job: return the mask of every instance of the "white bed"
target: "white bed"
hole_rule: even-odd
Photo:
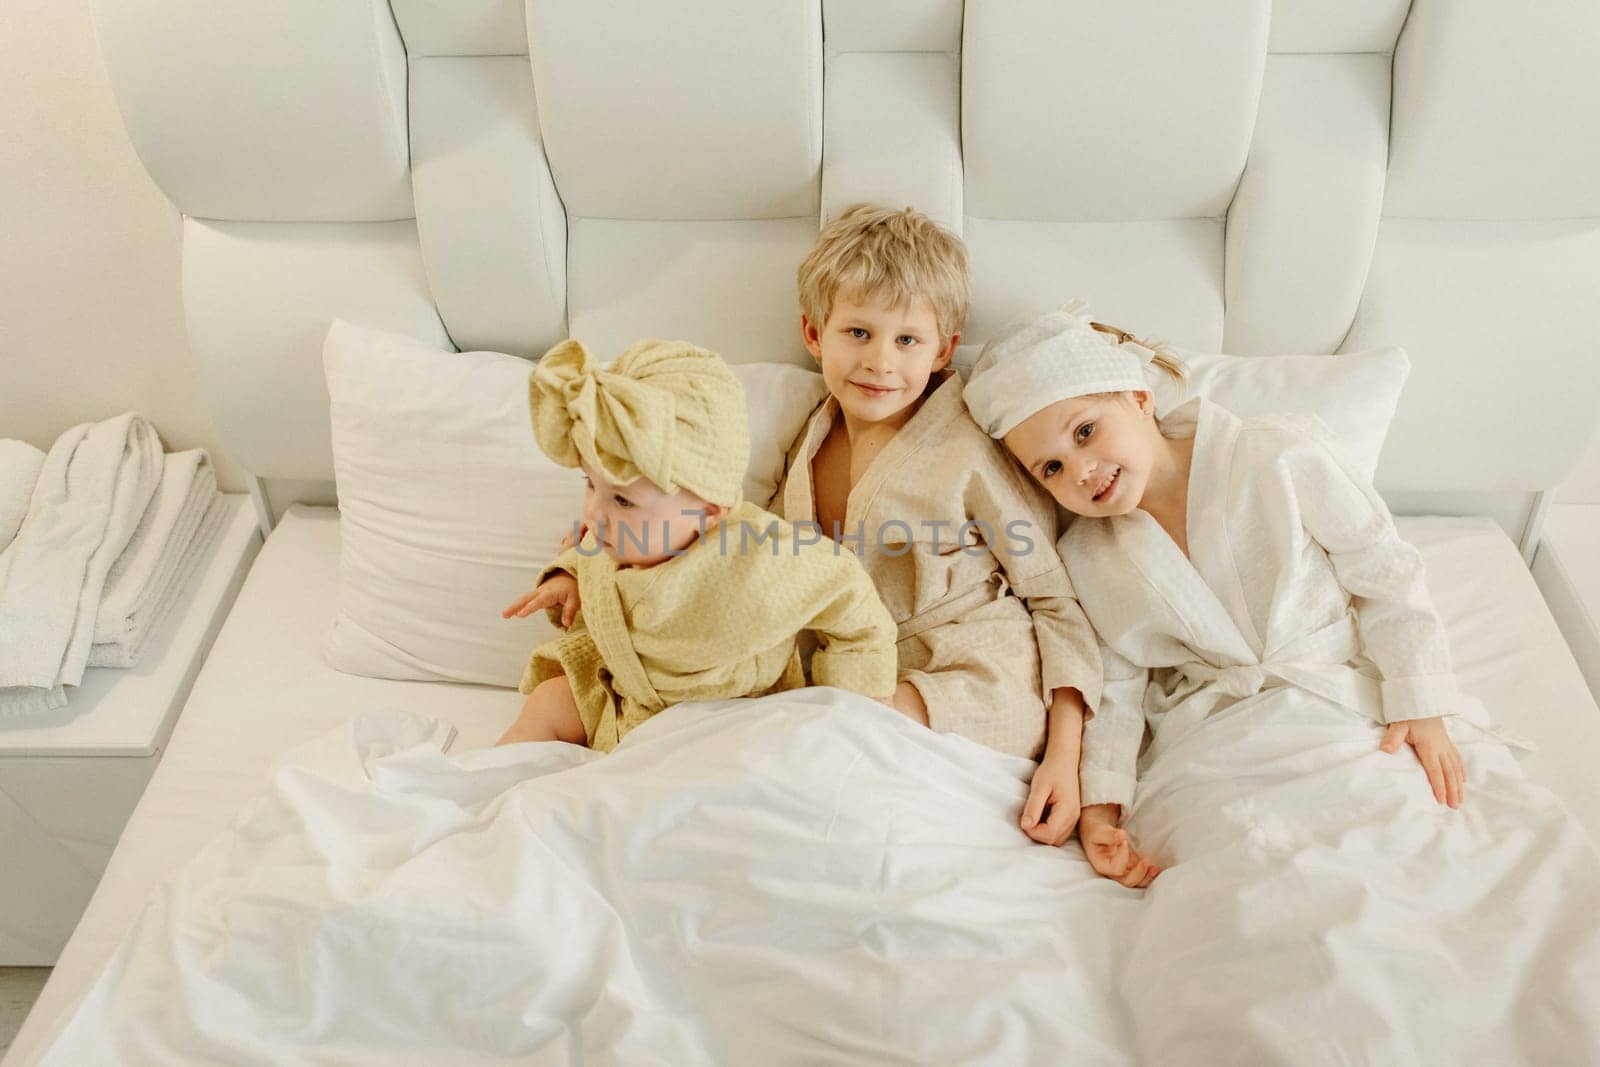
[[[346,722],[355,707],[393,707],[447,720],[459,730],[452,750],[489,745],[502,729],[519,701],[513,691],[475,686],[380,681],[340,674],[325,666],[319,647],[334,610],[339,542],[337,511],[297,506],[289,511],[265,545],[194,689],[163,762],[129,824],[99,889],[9,1055],[8,1064],[32,1063],[84,993],[159,882],[228,825],[241,804],[261,791],[277,756]],[[1600,752],[1600,715],[1516,548],[1498,527],[1486,519],[1413,518],[1401,520],[1402,530],[1425,551],[1430,586],[1446,621],[1464,688],[1496,710],[1501,721],[1540,746],[1521,760],[1530,777],[1558,792],[1594,836],[1600,836],[1600,781],[1591,773],[1589,753]]]
[[[324,732],[347,716],[348,703],[391,705],[448,718],[462,729],[459,744],[489,743],[515,696],[508,691],[477,686],[391,682],[340,674],[325,665],[319,646],[332,616],[338,569],[338,513],[331,509],[296,508],[287,515],[264,547],[197,681],[155,776],[135,812],[93,900],[9,1054],[8,1063],[28,1063],[36,1056],[61,1013],[80,997],[158,882],[229,822],[238,807],[261,788],[273,761],[285,750]]]
[[[1106,319],[1196,351],[1265,356],[1405,345],[1412,367],[1374,482],[1399,513],[1477,517],[1402,519],[1402,531],[1422,547],[1463,685],[1499,722],[1539,745],[1521,764],[1600,836],[1600,714],[1526,568],[1544,493],[1561,484],[1594,428],[1600,325],[1600,136],[1573,127],[1600,114],[1600,14],[1592,5],[1386,0],[1334,6],[1302,0],[1083,6],[1047,0],[831,0],[595,6],[586,0],[483,0],[444,6],[409,0],[294,0],[252,5],[132,1],[96,7],[97,31],[132,140],[155,181],[184,212],[184,298],[189,334],[214,419],[267,500],[328,499],[334,460],[321,342],[336,317],[446,347],[534,356],[570,333],[607,352],[643,336],[688,336],[737,362],[806,361],[795,334],[794,268],[826,216],[859,199],[915,205],[961,234],[971,250],[975,290],[965,343],[981,343],[1005,318],[1081,295]],[[273,530],[200,676],[166,755],[8,1062],[33,1063],[82,997],[155,886],[227,825],[282,753],[370,706],[399,707],[454,723],[458,749],[488,744],[514,711],[510,690],[347,677],[324,664],[321,640],[335,610],[340,526],[333,510],[292,507]]]

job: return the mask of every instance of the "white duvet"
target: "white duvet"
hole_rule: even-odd
[[[681,706],[651,719],[609,757],[553,742],[444,755],[444,727],[396,711],[358,714],[346,729],[292,755],[264,794],[154,898],[46,1057],[46,1063],[628,1064],[927,1063],[1563,1063],[1600,1062],[1600,861],[1578,825],[1493,742],[1465,744],[1469,797],[1459,812],[1437,807],[1410,753],[1378,754],[1379,726],[1300,691],[1277,688],[1228,708],[1164,753],[1143,777],[1130,829],[1169,868],[1144,892],[1095,877],[1074,842],[1058,850],[1030,843],[1015,826],[1031,764],[914,726],[873,701],[817,688],[764,699]]]

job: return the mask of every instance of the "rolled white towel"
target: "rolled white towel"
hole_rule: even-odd
[[[26,442],[14,439],[0,439],[0,552],[4,551],[12,542],[27,513],[32,493],[46,456],[43,451]]]
[[[148,642],[162,626],[176,604],[183,597],[200,566],[225,525],[228,512],[226,501],[213,489],[209,497],[209,505],[184,542],[182,552],[174,558],[172,570],[160,584],[158,596],[153,600],[140,603],[129,618],[127,630],[115,640],[96,643],[91,650],[89,666],[127,668],[136,665],[143,654]]]
[[[0,687],[0,722],[33,716],[64,707],[70,702],[65,686],[57,685],[49,688],[27,687]]]
[[[218,497],[214,471],[204,450],[196,449],[165,455],[162,475],[155,496],[125,549],[110,570],[99,607],[94,637],[94,644],[124,643],[133,636],[141,614],[146,614],[161,600],[211,503]],[[92,652],[90,665],[100,665]]]
[[[105,421],[72,427],[52,445],[33,488],[27,518],[5,554],[9,559],[0,594],[0,687],[27,687],[47,690],[78,684],[87,662],[106,576],[139,524],[159,482],[162,465],[161,443],[149,421],[132,412]]]

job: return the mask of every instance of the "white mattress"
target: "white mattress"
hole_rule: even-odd
[[[11,1051],[7,1065],[31,1063],[85,991],[154,886],[228,823],[241,804],[261,789],[278,754],[330,729],[358,709],[388,705],[446,719],[458,727],[457,748],[488,745],[507,724],[521,700],[513,691],[464,685],[381,681],[338,674],[323,662],[319,644],[332,616],[337,585],[338,521],[334,510],[295,507],[266,542],[194,688],[165,756],[127,828],[96,894]],[[1450,634],[1462,687],[1483,700],[1496,720],[1534,741],[1540,748],[1522,759],[1531,778],[1550,787],[1567,802],[1595,838],[1600,839],[1600,784],[1586,772],[1586,763],[1600,748],[1600,713],[1517,551],[1498,526],[1488,519],[1402,518],[1402,532],[1424,551],[1431,586]]]

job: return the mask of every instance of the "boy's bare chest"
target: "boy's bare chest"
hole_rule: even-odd
[[[861,440],[853,441],[843,424],[839,422],[834,425],[823,441],[812,461],[812,479],[817,520],[828,535],[833,536],[835,529],[845,529],[851,491],[861,481],[893,436],[893,432],[864,434]]]
[[[833,536],[835,529],[845,529],[850,494],[894,440],[900,428],[887,426],[870,428],[852,438],[842,420],[836,420],[823,440],[811,462],[812,483],[817,520],[828,535]]]
[[[859,476],[852,471],[852,458],[849,440],[843,426],[836,423],[824,440],[812,460],[811,469],[817,521],[829,536],[845,525],[849,494]]]

